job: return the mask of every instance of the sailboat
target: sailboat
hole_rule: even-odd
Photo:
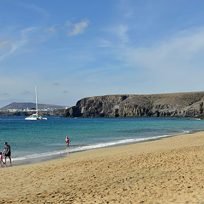
[[[40,116],[38,112],[38,101],[37,88],[35,87],[36,102],[36,112],[33,114],[25,118],[25,120],[47,120],[47,118]]]

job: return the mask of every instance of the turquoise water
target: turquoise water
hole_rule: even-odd
[[[3,149],[4,142],[6,141],[11,145],[12,151],[12,156],[14,161],[38,159],[49,157],[58,156],[67,152],[73,152],[121,144],[157,139],[172,135],[194,131],[204,130],[204,120],[188,119],[164,118],[127,118],[123,119],[119,118],[115,119],[101,118],[93,118],[89,119],[79,118],[72,119],[68,118],[51,117],[46,121],[25,121],[23,117],[0,117],[0,149]],[[71,140],[71,145],[69,149],[67,149],[64,141],[67,134]]]

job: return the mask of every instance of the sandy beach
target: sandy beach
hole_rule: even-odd
[[[101,149],[77,153],[68,155],[67,157],[35,164],[16,166],[5,168],[0,168],[0,182],[1,186],[0,195],[0,203],[89,203],[122,203],[126,204],[131,203],[204,203],[204,131],[196,133],[171,137],[155,141],[127,145]]]

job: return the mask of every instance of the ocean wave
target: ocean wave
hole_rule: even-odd
[[[188,134],[192,132],[193,131],[187,130],[183,130],[183,132],[181,133]]]

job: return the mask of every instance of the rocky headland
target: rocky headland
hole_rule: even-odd
[[[141,95],[114,95],[96,96],[92,97],[84,98],[78,101],[75,106],[68,108],[65,112],[65,117],[195,117],[204,118],[204,92],[191,92],[189,93],[177,93],[163,94]]]

